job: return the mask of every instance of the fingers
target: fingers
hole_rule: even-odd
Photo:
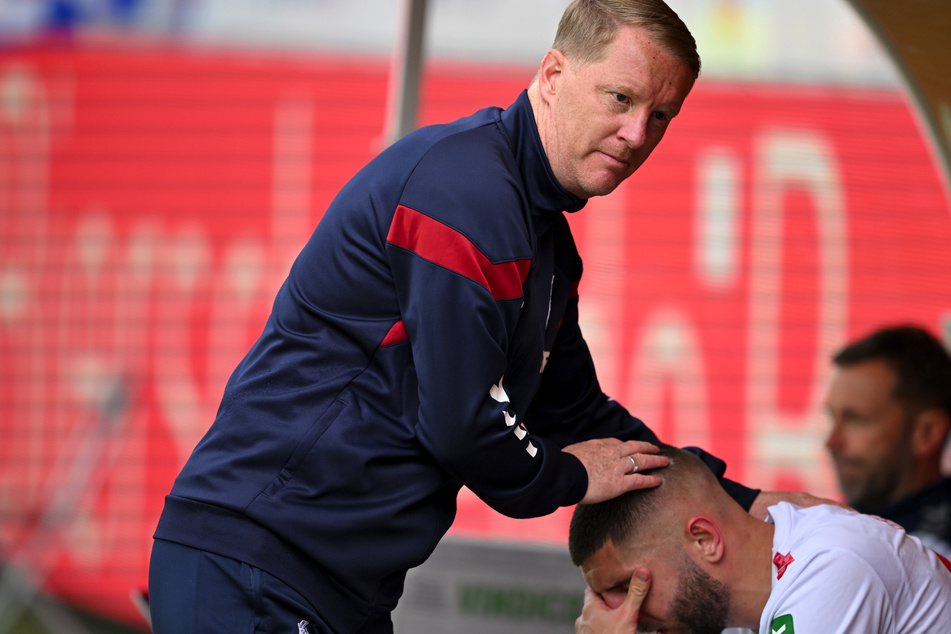
[[[659,455],[659,448],[651,443],[640,441],[626,441],[618,444],[616,448],[618,455],[625,457],[628,456],[633,456],[638,467],[636,471],[641,471],[662,466],[666,466],[669,462],[667,458]]]
[[[635,623],[641,606],[648,592],[650,585],[650,572],[647,568],[638,567],[635,571],[631,578],[628,589],[628,593],[623,605],[634,615]]]
[[[613,610],[606,604],[602,597],[590,589],[586,587],[584,603],[581,614],[575,622],[575,634],[636,634],[637,628],[637,616],[636,611],[632,618],[624,604]]]
[[[605,630],[612,632],[634,632],[637,628],[640,618],[640,610],[650,587],[650,571],[643,567],[638,567],[631,576],[626,597],[622,603],[613,611],[611,627]],[[601,619],[604,623],[606,619],[602,615]]]
[[[615,609],[611,609],[602,597],[589,588],[585,589],[585,599],[581,616],[576,620],[575,627],[576,634],[635,634],[638,626],[639,612],[650,586],[650,571],[641,567],[636,569],[631,578],[627,594],[623,602]]]
[[[669,465],[669,459],[664,456],[658,455],[659,449],[653,444],[640,441],[625,441],[618,447],[625,474],[634,474]]]
[[[638,489],[651,488],[659,485],[662,481],[661,477],[649,471],[667,466],[670,462],[667,457],[650,453],[635,453],[621,458],[623,476],[622,481],[622,487],[624,492]],[[657,448],[652,445],[648,445],[648,450],[657,451]],[[648,443],[637,443],[645,446]]]
[[[669,465],[669,460],[666,456],[655,455],[647,453],[635,453],[622,456],[620,460],[624,474],[631,475],[641,472],[663,467]]]
[[[630,490],[656,486],[661,482],[660,478],[652,474],[646,475],[642,472],[666,466],[669,462],[667,458],[656,454],[658,448],[650,443],[635,441],[622,441],[610,438],[588,440],[565,447],[563,451],[572,454],[582,462],[588,475],[588,487],[581,503],[589,504],[607,500]],[[635,463],[639,469],[634,470]]]
[[[659,452],[659,448],[655,445],[651,443],[643,441],[622,441],[619,448],[623,452],[629,454],[639,453],[646,454],[656,454]]]
[[[655,475],[629,474],[625,476],[623,489],[617,494],[640,489],[652,488],[658,486],[662,483],[662,477]]]

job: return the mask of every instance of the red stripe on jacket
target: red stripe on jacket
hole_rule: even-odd
[[[398,320],[391,328],[381,343],[381,347],[392,345],[408,340],[408,334],[403,320]]]
[[[495,300],[513,299],[521,296],[523,292],[522,286],[530,268],[531,260],[525,259],[494,264],[463,234],[428,216],[410,208],[400,205],[396,211],[387,238],[388,243],[410,250],[422,258],[476,281],[490,291]]]

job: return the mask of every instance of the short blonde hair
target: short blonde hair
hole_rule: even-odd
[[[576,59],[585,64],[599,61],[614,38],[619,28],[623,26],[635,26],[645,28],[657,44],[676,59],[684,63],[692,72],[694,79],[699,77],[701,64],[695,40],[683,21],[663,0],[574,0],[565,11],[561,19],[552,48],[558,50],[570,59]]]

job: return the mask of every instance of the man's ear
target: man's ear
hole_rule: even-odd
[[[551,49],[546,54],[542,60],[538,78],[541,95],[547,100],[551,98],[556,92],[560,79],[564,73],[567,65],[567,60],[563,54],[556,49]]]
[[[694,516],[687,521],[685,533],[686,547],[697,559],[711,563],[716,563],[723,557],[725,544],[719,526],[712,518],[705,516]]]
[[[942,452],[951,424],[946,414],[938,408],[930,408],[919,413],[914,419],[911,437],[911,446],[914,456],[918,458],[926,458]]]

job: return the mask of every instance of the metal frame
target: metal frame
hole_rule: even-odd
[[[425,27],[428,0],[403,0],[400,30],[397,35],[396,44],[392,58],[386,120],[383,137],[385,145],[391,144],[416,128],[418,121],[419,99],[424,53]]]

